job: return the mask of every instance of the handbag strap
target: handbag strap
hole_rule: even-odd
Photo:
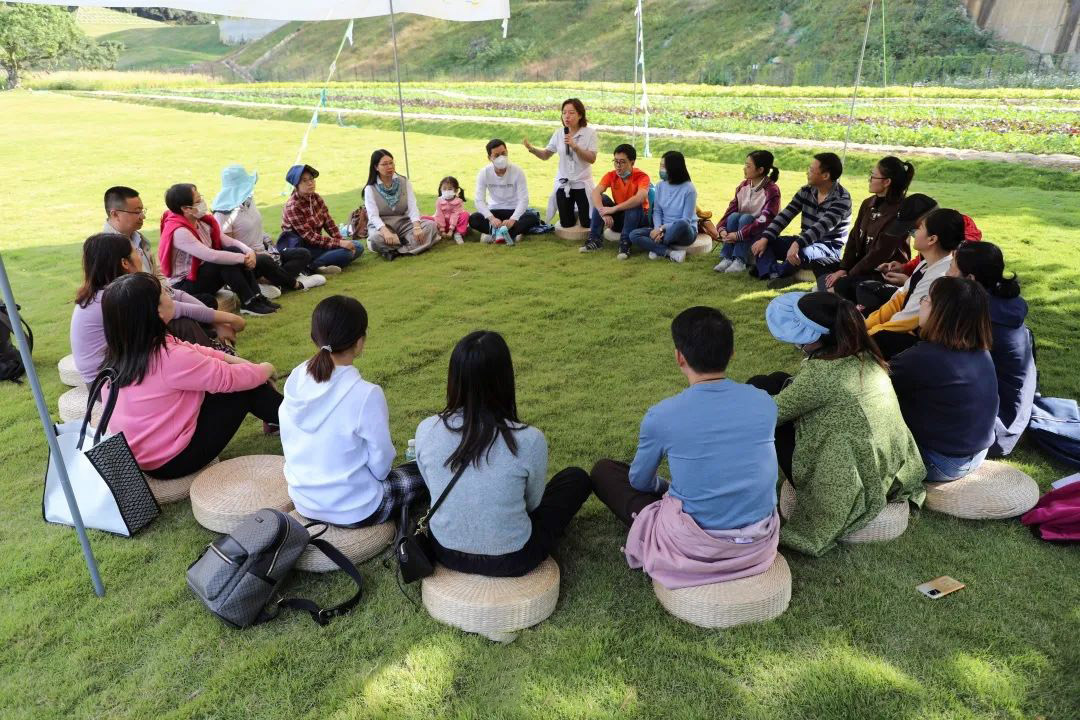
[[[360,602],[363,592],[363,586],[362,577],[355,565],[330,543],[316,537],[309,542],[320,550],[355,582],[357,590],[353,596],[343,602],[328,608],[320,608],[318,604],[308,598],[282,598],[275,604],[279,608],[287,608],[307,611],[318,625],[325,626],[334,617],[346,614]]]
[[[441,505],[462,475],[468,465],[463,465],[454,475],[451,480],[436,501],[419,521],[417,525],[417,530],[420,531],[427,527],[428,522]]]
[[[104,368],[99,373],[89,387],[87,406],[80,431],[77,449],[81,450],[85,441],[86,431],[92,419],[92,412],[94,405],[98,400],[105,383],[109,382],[111,386],[115,386],[116,372],[111,368]],[[112,387],[107,402],[97,426],[93,442],[95,446],[99,441],[112,416],[118,397],[118,391]]]

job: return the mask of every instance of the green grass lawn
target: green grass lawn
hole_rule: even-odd
[[[186,503],[170,506],[145,533],[131,540],[90,533],[109,594],[94,598],[73,531],[40,520],[46,449],[26,384],[0,384],[0,480],[6,499],[0,509],[0,716],[7,718],[428,718],[1034,718],[1069,720],[1080,715],[1080,550],[1037,542],[1017,521],[971,522],[921,512],[897,542],[841,548],[818,560],[785,551],[794,575],[791,608],[775,622],[723,631],[703,631],[666,615],[643,574],[629,571],[619,551],[624,532],[594,498],[587,503],[557,554],[563,577],[555,615],[505,647],[440,625],[399,596],[392,574],[375,561],[362,567],[368,591],[359,609],[321,629],[299,613],[244,632],[228,629],[202,609],[184,585],[185,568],[214,536],[196,524]],[[668,325],[676,311],[699,302],[719,306],[735,320],[737,349],[730,374],[740,381],[757,372],[798,367],[798,354],[770,338],[761,316],[773,292],[750,280],[713,274],[711,257],[678,265],[641,258],[618,264],[612,250],[583,257],[572,244],[547,236],[506,247],[445,245],[422,257],[387,263],[370,256],[323,288],[286,298],[280,314],[250,320],[240,351],[286,372],[309,356],[309,311],[328,293],[351,293],[367,306],[372,322],[361,370],[387,391],[394,441],[402,450],[419,420],[441,407],[450,348],[465,332],[486,327],[504,333],[514,354],[522,418],[546,431],[553,469],[631,455],[645,408],[685,385],[672,359]],[[101,195],[110,184],[127,184],[142,190],[152,240],[167,185],[192,180],[209,199],[217,193],[221,166],[238,161],[262,174],[256,197],[270,232],[278,227],[283,173],[294,157],[303,126],[50,94],[0,93],[0,114],[7,119],[9,191],[0,194],[0,244],[17,296],[36,335],[35,361],[52,409],[61,390],[54,365],[67,352],[70,303],[80,279],[79,244],[102,224]],[[987,239],[1001,244],[1031,306],[1045,393],[1080,397],[1075,357],[1080,311],[1080,207],[1076,193],[979,182],[981,175],[958,163],[950,181],[919,182],[913,187],[974,216]],[[305,160],[320,169],[319,188],[337,218],[358,204],[370,150],[385,146],[400,157],[400,135],[381,129],[343,128],[324,122],[314,131]],[[415,133],[408,141],[420,205],[431,210],[439,178],[454,173],[471,198],[474,174],[484,161],[483,142]],[[705,206],[722,212],[740,175],[740,166],[692,159],[689,166]],[[1022,443],[1012,460],[1044,487],[1067,472]],[[554,168],[513,147],[510,155],[527,170],[534,207],[542,207]],[[298,574],[296,590],[326,602],[344,596],[350,583],[341,577]],[[281,452],[250,420],[224,455]],[[945,573],[967,583],[967,589],[938,601],[925,600],[913,586]],[[798,188],[803,167],[785,163],[780,181],[786,199]],[[846,183],[858,200],[865,195],[865,172],[853,173]],[[614,144],[604,136],[602,158]],[[640,161],[654,172],[657,158]]]
[[[219,60],[233,50],[220,42],[218,25],[168,25],[160,24],[156,27],[135,28],[114,32],[100,36],[98,40],[121,42],[125,47],[116,66],[117,70],[151,70],[181,67],[194,63]]]

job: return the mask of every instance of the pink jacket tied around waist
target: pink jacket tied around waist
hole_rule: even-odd
[[[699,526],[690,515],[682,511],[682,501],[667,494],[661,500],[646,507],[637,515],[629,532],[624,550],[629,566],[634,569],[641,568],[652,578],[668,589],[677,589],[728,581],[763,573],[772,565],[778,548],[780,520],[776,511],[764,519],[739,529],[706,531]]]

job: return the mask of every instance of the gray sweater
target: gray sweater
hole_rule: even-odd
[[[431,521],[430,526],[435,539],[444,547],[461,552],[484,555],[501,555],[520,550],[532,534],[532,525],[528,513],[538,506],[546,486],[548,448],[543,433],[535,428],[524,425],[513,432],[518,445],[516,456],[510,452],[500,435],[480,464],[468,466]],[[460,415],[449,419],[453,432],[435,415],[421,421],[416,432],[417,462],[434,502],[454,476],[446,462],[460,442]]]

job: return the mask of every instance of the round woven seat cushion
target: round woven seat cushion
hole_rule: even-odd
[[[332,545],[356,565],[372,558],[388,546],[395,536],[395,526],[393,522],[385,522],[370,527],[354,528],[342,528],[329,525],[319,537]],[[339,570],[339,567],[316,547],[309,545],[301,555],[295,566],[299,570],[322,573]],[[312,521],[294,510],[290,513],[300,522],[305,525]],[[321,526],[316,526],[311,529],[317,533]]]
[[[221,533],[229,533],[246,517],[262,508],[269,508],[287,512],[293,508],[283,471],[284,456],[255,455],[234,458],[209,466],[199,473],[190,487],[190,496],[193,515],[198,523],[209,530]]]
[[[477,633],[498,641],[512,639],[513,633],[541,622],[552,614],[559,597],[560,571],[556,562],[549,557],[530,573],[517,578],[496,578],[455,572],[437,564],[434,574],[422,581],[422,602],[433,618],[448,625],[470,632]]]
[[[894,540],[906,531],[910,514],[907,502],[887,503],[882,512],[864,527],[840,538],[840,542],[853,543],[876,542]],[[780,514],[786,519],[791,517],[796,505],[796,492],[793,486],[788,482],[783,482],[781,489],[779,504]]]
[[[164,480],[145,475],[146,482],[159,505],[169,504],[184,500],[189,497],[190,489],[195,479],[202,471],[202,469],[191,474],[179,478]],[[215,458],[205,467],[209,467],[218,463],[219,459]]]
[[[712,238],[708,234],[700,233],[692,244],[685,248],[687,255],[693,256],[696,255],[704,255],[712,252],[714,246]]]
[[[927,509],[965,519],[1001,519],[1019,516],[1034,507],[1039,498],[1039,489],[1037,484],[1030,476],[1011,466],[993,461],[984,461],[974,472],[960,479],[945,483],[925,483],[926,497],[924,505]]]
[[[223,312],[236,313],[240,306],[238,297],[236,293],[226,288],[221,288],[215,295],[218,310]]]
[[[60,360],[58,364],[59,377],[62,384],[72,387],[76,387],[84,384],[81,374],[78,371],[75,364],[75,360],[73,355],[67,355]]]
[[[80,384],[63,393],[58,399],[58,408],[60,420],[64,423],[82,419],[84,417],[89,396],[88,388],[84,385]],[[100,401],[95,405],[91,415],[92,422],[95,428],[100,419],[104,408]]]
[[[558,224],[555,225],[555,235],[566,240],[579,241],[583,242],[588,238],[589,232],[589,228],[578,226],[574,226],[565,228]]]
[[[654,580],[653,589],[659,601],[667,611],[676,617],[689,623],[706,628],[723,628],[775,619],[786,610],[790,602],[792,583],[789,567],[784,557],[778,553],[772,565],[764,573],[736,580],[673,590],[666,588]]]

